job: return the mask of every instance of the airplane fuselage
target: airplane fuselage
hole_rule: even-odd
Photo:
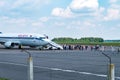
[[[47,38],[49,37],[45,35],[42,35],[34,33],[0,33],[0,43],[3,45],[7,48],[11,48],[17,45],[17,47],[18,45],[20,49],[22,45],[23,46],[38,47],[42,47],[40,46],[44,47],[48,45],[50,45],[59,49],[63,49],[61,45],[60,47],[60,45],[55,43]]]
[[[3,34],[0,34],[0,43],[4,45],[6,47],[11,47],[15,45],[32,46],[30,47],[39,46],[43,46],[48,44],[49,43],[45,41],[46,37],[43,35],[36,34],[24,33],[7,33]]]

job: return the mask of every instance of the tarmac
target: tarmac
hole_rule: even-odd
[[[107,80],[108,69],[109,61],[100,51],[96,51],[84,50],[83,51],[77,50],[42,50],[42,51],[35,49],[24,49],[26,50],[30,53],[32,54],[34,67],[34,80]],[[4,77],[9,79],[12,80],[27,80],[28,77],[27,72],[28,65],[27,61],[28,57],[28,54],[25,53],[18,49],[7,49],[1,48],[0,51],[0,77]],[[111,57],[112,61],[112,62],[115,66],[115,80],[120,80],[120,54],[115,52],[114,53],[111,51],[105,51],[104,53]]]

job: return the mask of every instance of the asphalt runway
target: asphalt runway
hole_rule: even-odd
[[[27,52],[28,51],[32,54],[34,65],[34,80],[107,80],[108,68],[109,61],[108,60],[102,53],[98,51],[94,51],[86,50],[88,51],[72,50],[45,50],[41,51],[37,50],[29,50],[28,48]],[[12,80],[27,80],[27,62],[28,54],[24,52],[20,52],[22,51],[18,49],[2,49],[1,47],[0,52],[0,77],[4,77],[9,79]],[[112,63],[115,64],[115,80],[120,80],[120,55],[119,53],[107,52],[106,50],[105,54],[109,55],[112,59]]]

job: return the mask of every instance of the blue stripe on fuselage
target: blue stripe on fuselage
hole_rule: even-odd
[[[43,41],[42,38],[29,37],[0,37],[0,39],[34,39]]]

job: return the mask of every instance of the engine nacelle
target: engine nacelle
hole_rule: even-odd
[[[14,43],[10,42],[10,41],[7,42],[3,45],[7,48],[11,48],[14,47]]]

